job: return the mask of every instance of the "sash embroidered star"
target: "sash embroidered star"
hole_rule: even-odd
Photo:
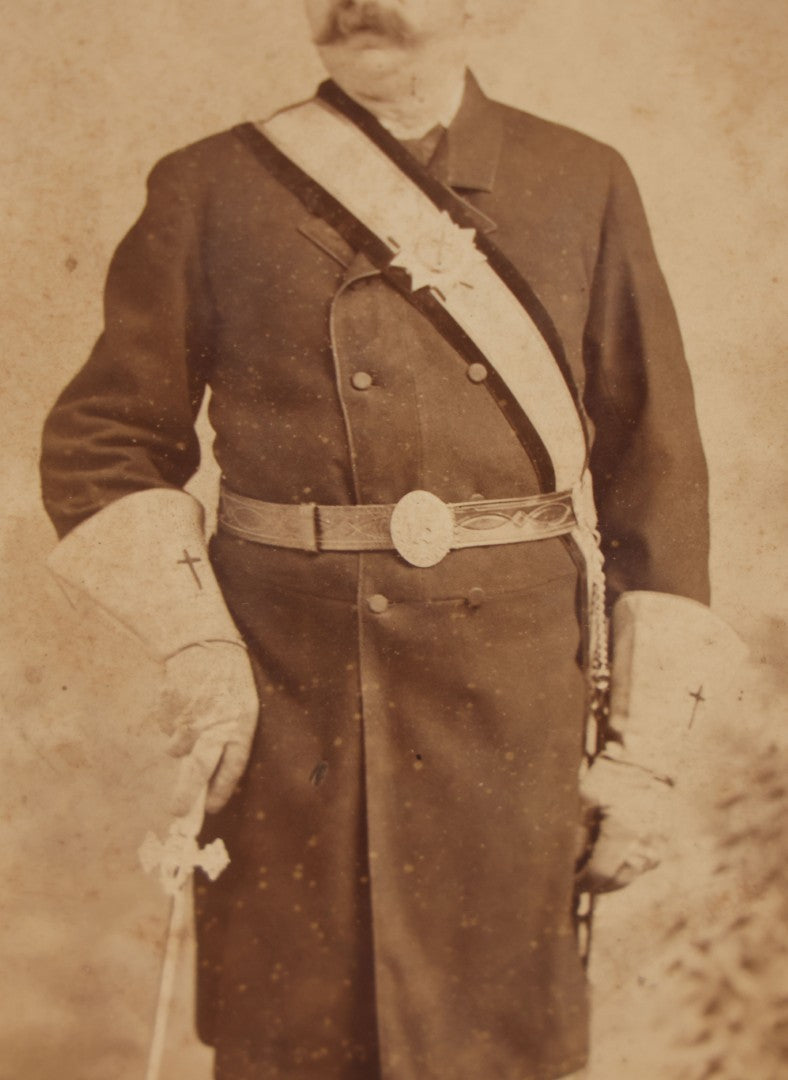
[[[473,266],[487,261],[485,255],[475,246],[476,232],[473,228],[464,228],[456,225],[448,213],[443,211],[431,229],[420,234],[411,242],[399,247],[389,266],[403,269],[410,275],[412,292],[424,287],[432,287],[444,294],[460,285],[468,284],[463,280]]]

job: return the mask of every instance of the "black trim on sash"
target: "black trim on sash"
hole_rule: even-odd
[[[494,401],[528,453],[543,492],[555,490],[555,471],[547,449],[527,414],[515,399],[486,356],[426,287],[413,292],[407,271],[387,265],[393,256],[389,247],[352,215],[346,207],[332,196],[271,142],[254,123],[244,123],[233,128],[234,133],[270,173],[300,200],[307,210],[325,220],[356,250],[363,250],[389,283],[429,320],[447,341],[463,355],[468,363],[482,363],[489,373],[486,383]],[[457,208],[459,213],[454,218],[461,226],[469,217],[461,201],[455,201],[455,196],[427,174],[422,174],[446,196],[446,206],[440,209]],[[415,165],[420,175],[412,178],[420,184],[422,172],[415,161],[400,144],[393,140],[404,160]],[[562,373],[565,365],[563,350],[559,342]],[[477,230],[477,245],[482,251],[482,235]],[[519,295],[515,294],[532,318],[533,314]],[[498,254],[497,249],[491,245],[491,251]],[[533,301],[543,310],[535,296]],[[521,280],[517,270],[511,270]],[[572,397],[577,402],[576,391]]]
[[[522,444],[530,459],[543,492],[555,490],[555,472],[549,453],[529,418],[490,363],[489,359],[441,305],[428,288],[412,291],[407,271],[387,267],[393,254],[385,243],[358,221],[339,201],[335,199],[276,147],[254,123],[243,123],[232,130],[271,175],[295,195],[308,211],[324,219],[356,250],[363,250],[389,283],[432,323],[450,345],[463,355],[468,364],[481,362],[488,371],[487,387],[497,406]]]
[[[556,483],[554,467],[546,447],[527,414],[515,399],[505,382],[492,365],[489,359],[455,321],[428,289],[422,289],[414,293],[410,288],[408,274],[395,272],[386,275],[386,279],[397,287],[410,303],[424,314],[448,342],[462,353],[469,364],[480,363],[489,372],[485,384],[496,405],[523,446],[536,473],[542,492],[555,491]]]
[[[455,222],[463,227],[476,228],[477,223],[472,219],[462,200],[451,190],[429,173],[375,117],[352,99],[333,80],[327,80],[319,86],[316,96],[353,121],[430,199],[438,208],[449,213]],[[589,441],[584,412],[579,394],[566,358],[562,341],[549,314],[526,280],[490,238],[477,230],[476,246],[485,256],[493,269],[525,309],[553,354],[568,388],[579,414],[588,445]]]
[[[231,130],[246,146],[270,174],[294,194],[309,212],[323,219],[337,231],[356,250],[363,250],[378,268],[384,269],[393,256],[389,247],[362,224],[338,201],[276,147],[254,123],[248,122],[236,126]]]

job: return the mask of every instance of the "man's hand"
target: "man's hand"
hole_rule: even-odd
[[[583,884],[596,893],[611,891],[624,887],[647,871],[657,867],[661,861],[669,833],[668,820],[672,807],[672,782],[639,765],[617,743],[611,743],[592,765],[581,781],[581,793],[586,804],[588,817],[595,827],[596,835],[589,860],[581,871]]]
[[[167,750],[172,756],[184,759],[171,804],[171,811],[178,816],[186,815],[208,782],[208,791],[205,810],[212,813],[221,809],[229,799],[246,767],[257,722],[259,709],[257,692],[248,655],[245,649],[235,643],[219,641],[191,645],[166,660],[164,683],[155,715],[160,727],[171,737]]]

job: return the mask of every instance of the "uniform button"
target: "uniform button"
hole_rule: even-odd
[[[482,383],[488,376],[488,370],[484,364],[478,362],[470,364],[467,370],[467,376],[472,383]]]
[[[480,587],[474,587],[469,590],[467,598],[467,602],[470,607],[475,609],[480,607],[484,601],[485,597],[484,590]]]
[[[368,598],[367,603],[371,612],[375,614],[381,614],[388,610],[389,604],[388,598],[381,594],[374,594]]]
[[[473,493],[470,497],[470,501],[484,501],[485,497],[482,493]]]
[[[351,385],[357,390],[363,391],[368,389],[372,386],[373,382],[372,376],[368,372],[362,371],[356,371],[351,378]]]

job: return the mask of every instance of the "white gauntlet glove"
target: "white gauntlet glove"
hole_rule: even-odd
[[[747,650],[732,628],[703,604],[674,595],[638,591],[623,594],[614,607],[612,624],[613,654],[611,689],[610,741],[581,779],[581,795],[597,813],[600,828],[583,878],[595,892],[619,888],[660,863],[673,828],[674,790],[680,776],[682,760],[695,725],[704,725],[724,701]]]
[[[135,636],[165,669],[164,686],[156,716],[161,726],[172,737],[168,752],[185,759],[173,801],[173,813],[185,815],[210,779],[206,809],[215,812],[228,800],[246,765],[257,719],[258,701],[249,659],[243,641],[228,611],[210,564],[203,536],[203,508],[194,498],[180,490],[156,488],[130,494],[112,503],[77,527],[58,544],[47,563],[67,592],[85,595]]]
[[[165,660],[188,645],[211,640],[243,641],[225,605],[208,558],[203,533],[204,512],[201,504],[182,490],[155,488],[137,492],[118,499],[76,527],[53,550],[47,564],[66,592],[85,596],[130,631],[156,660]]]
[[[584,880],[594,892],[610,891],[625,886],[641,874],[660,864],[670,832],[670,818],[673,807],[673,779],[668,777],[659,777],[637,763],[621,744],[610,742],[581,779],[581,794],[590,812],[590,817],[597,819],[597,833],[591,857],[584,873]]]
[[[208,792],[205,808],[208,813],[220,810],[230,798],[246,767],[258,718],[258,696],[246,649],[227,642],[209,642],[188,647],[168,659],[165,664],[165,676],[156,715],[160,727],[171,737],[167,750],[173,757],[184,758],[171,806],[172,812],[179,816],[186,815],[207,784]]]

